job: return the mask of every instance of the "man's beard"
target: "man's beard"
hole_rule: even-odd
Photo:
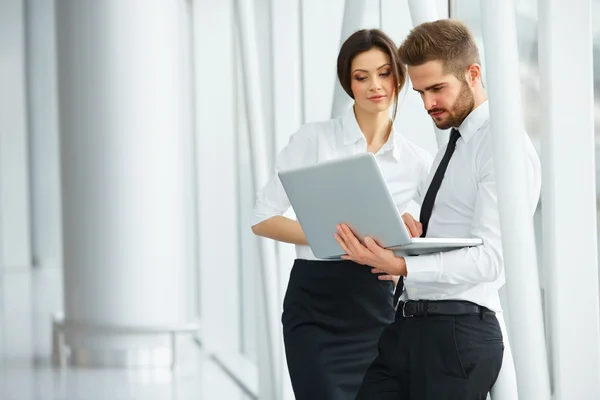
[[[438,123],[434,118],[434,122],[439,129],[447,129],[459,126],[474,108],[474,97],[466,82],[463,82],[459,93],[451,110],[447,110],[449,115],[448,118]],[[432,110],[429,112],[434,112],[437,110]]]

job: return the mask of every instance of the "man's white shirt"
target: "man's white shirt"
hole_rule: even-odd
[[[475,237],[483,239],[483,245],[428,255],[406,257],[407,275],[402,299],[453,300],[463,300],[470,301],[497,311],[502,311],[497,291],[505,282],[500,226],[488,102],[486,101],[470,113],[458,128],[461,135],[449,163],[435,201],[426,236],[430,238],[448,238]],[[525,172],[530,190],[530,208],[532,217],[541,191],[541,168],[539,158],[527,134],[523,130],[523,139],[526,149],[527,159]],[[419,187],[416,201],[420,205],[445,151],[445,146],[437,154],[428,177]]]

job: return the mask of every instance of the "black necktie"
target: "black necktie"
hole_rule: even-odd
[[[424,198],[422,205],[419,219],[422,225],[423,229],[421,237],[426,237],[429,222],[432,212],[435,200],[443,179],[450,160],[454,152],[458,138],[460,137],[459,131],[455,129],[452,129],[449,141],[443,157],[436,171]]]
[[[421,237],[425,237],[432,212],[435,199],[439,190],[451,157],[454,152],[458,138],[460,137],[460,132],[456,129],[452,128],[450,138],[445,153],[436,171],[424,198],[421,209],[420,217],[420,221],[423,227],[423,231]],[[403,291],[404,287],[404,280],[401,275],[394,294],[394,306],[396,306],[399,298]]]

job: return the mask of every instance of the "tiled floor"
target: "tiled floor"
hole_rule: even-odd
[[[50,318],[51,313],[62,308],[62,282],[59,269],[44,269],[28,273],[7,273],[1,278],[0,295],[0,400],[204,400],[246,400],[244,394],[228,376],[189,339],[182,339],[180,345],[185,356],[174,376],[169,370],[151,369],[124,370],[118,369],[70,369],[60,370],[50,364],[51,327]]]

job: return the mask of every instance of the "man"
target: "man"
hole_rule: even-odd
[[[393,252],[380,247],[368,237],[364,247],[346,225],[339,226],[336,238],[347,254],[344,258],[372,267],[372,272],[402,276],[397,290],[402,293],[394,322],[384,330],[379,342],[379,353],[364,377],[357,399],[428,399],[432,400],[485,399],[501,369],[504,348],[502,332],[495,314],[501,311],[498,289],[505,283],[487,95],[481,81],[481,70],[478,50],[470,31],[461,23],[454,20],[441,20],[420,25],[413,29],[399,49],[400,58],[406,64],[413,87],[421,96],[425,107],[439,129],[452,128],[448,145],[439,151],[429,176],[420,189],[417,200],[421,205],[419,222],[407,213],[403,218],[412,236],[443,237],[480,237],[484,243],[480,246],[415,257],[396,257]],[[541,181],[539,159],[529,138],[523,133],[528,156],[526,172],[531,190],[531,210],[533,215],[539,196]]]

